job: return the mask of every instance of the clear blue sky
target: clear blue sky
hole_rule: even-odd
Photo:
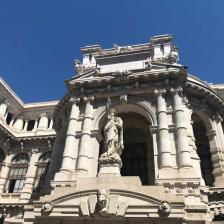
[[[215,83],[223,83],[224,45],[224,0],[117,0],[42,0],[37,1],[31,0],[0,0],[0,74],[4,79],[24,102],[42,101],[58,99],[62,98],[66,90],[63,81],[73,75],[73,58],[81,58],[80,47],[87,45],[99,44],[104,48],[110,48],[115,43],[119,45],[143,43],[148,41],[150,36],[168,33],[174,35],[174,43],[179,47],[181,63],[189,66],[189,71],[204,80]]]

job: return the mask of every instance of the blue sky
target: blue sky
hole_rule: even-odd
[[[64,80],[69,78],[74,74],[73,63],[74,58],[81,58],[80,47],[87,45],[99,44],[104,48],[110,48],[113,44],[124,45],[143,43],[148,41],[151,36],[168,33],[174,35],[174,43],[179,47],[181,63],[189,66],[189,72],[205,80],[214,83],[223,83],[224,45],[224,0],[218,0],[138,0],[70,0],[42,0],[37,1],[31,0],[0,0],[0,74],[16,93],[25,102],[44,101],[62,98],[66,90]]]

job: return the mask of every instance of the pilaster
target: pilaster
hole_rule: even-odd
[[[37,167],[38,160],[40,156],[40,152],[39,154],[38,149],[32,149],[32,152],[29,165],[27,172],[26,177],[24,184],[24,186],[21,192],[20,198],[20,202],[23,203],[24,203],[28,202],[32,193],[35,180],[36,177]]]
[[[6,157],[1,168],[0,179],[0,193],[3,193],[6,183],[7,179],[9,174],[11,161],[13,157],[13,154],[8,154],[10,155],[6,155]]]

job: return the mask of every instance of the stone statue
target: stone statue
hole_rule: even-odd
[[[105,151],[101,156],[99,160],[100,165],[101,164],[106,164],[104,163],[112,164],[117,163],[121,167],[122,167],[122,163],[120,157],[124,148],[123,141],[123,123],[121,118],[116,116],[115,115],[115,110],[113,109],[108,109],[107,115],[107,119],[106,124],[104,128],[104,147]]]
[[[106,216],[108,213],[109,197],[109,190],[103,189],[99,189],[97,193],[97,212],[102,216]]]
[[[179,62],[179,57],[178,48],[174,48],[174,50],[173,48],[169,54],[168,59],[169,63],[174,64],[178,64]]]
[[[80,73],[82,73],[83,67],[81,63],[78,59],[75,59],[74,62],[75,66],[75,70],[79,76]]]

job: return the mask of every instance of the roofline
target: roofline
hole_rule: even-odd
[[[46,101],[36,102],[28,103],[24,103],[21,99],[12,89],[4,80],[0,75],[0,85],[2,85],[7,91],[18,103],[19,104],[24,108],[29,108],[37,106],[50,106],[55,105],[60,101],[58,100]]]

